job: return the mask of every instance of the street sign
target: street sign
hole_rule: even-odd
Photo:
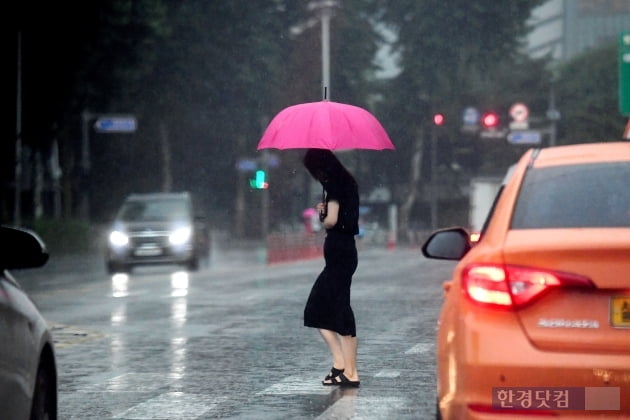
[[[476,108],[472,107],[468,107],[463,111],[462,118],[463,122],[465,126],[475,126],[477,125],[479,121],[480,115],[479,111]]]
[[[236,167],[238,171],[245,172],[252,172],[258,169],[258,164],[255,160],[251,159],[243,158],[244,159],[239,159],[236,164]]]
[[[97,132],[106,133],[131,133],[136,131],[137,127],[137,122],[135,116],[100,116],[94,124],[94,128]]]
[[[480,138],[489,139],[498,139],[505,138],[507,134],[507,130],[503,129],[495,129],[491,130],[483,130],[479,133]]]
[[[511,106],[509,113],[512,118],[514,122],[521,123],[528,121],[529,112],[528,108],[525,104],[521,103],[516,103]]]
[[[507,137],[507,141],[512,144],[541,144],[541,133],[538,131],[531,131],[514,131],[509,133]]]
[[[529,127],[529,122],[527,121],[518,122],[516,121],[512,121],[509,125],[510,130],[527,130]]]
[[[619,45],[618,49],[619,53],[618,61],[619,65],[619,73],[618,77],[619,81],[619,109],[622,115],[626,116],[630,116],[630,31],[622,32],[619,37]]]

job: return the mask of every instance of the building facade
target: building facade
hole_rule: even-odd
[[[538,58],[548,55],[559,61],[566,61],[591,48],[615,41],[621,31],[630,31],[630,0],[549,0],[533,10],[528,23],[533,29],[526,39],[526,50],[531,57]]]

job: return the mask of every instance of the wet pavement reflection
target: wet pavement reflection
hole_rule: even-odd
[[[303,305],[323,261],[316,259],[269,266],[259,259],[260,249],[244,247],[213,255],[209,265],[197,272],[187,272],[175,267],[143,267],[126,274],[106,275],[101,256],[88,256],[75,262],[49,268],[44,279],[32,273],[26,281],[29,292],[53,327],[59,366],[59,402],[61,419],[310,419],[415,419],[434,418],[435,392],[433,335],[442,294],[441,283],[427,280],[447,277],[451,267],[427,262],[416,249],[368,249],[360,251],[360,262],[353,286],[352,299],[359,330],[359,365],[362,388],[323,387],[320,382],[331,366],[325,346],[315,331],[302,326]]]

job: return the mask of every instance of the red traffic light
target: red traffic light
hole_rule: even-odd
[[[497,127],[499,122],[499,118],[497,114],[493,112],[486,112],[482,117],[481,122],[483,127],[486,128],[493,128]]]
[[[444,114],[438,113],[433,116],[433,120],[435,125],[440,126],[444,124],[445,120]]]

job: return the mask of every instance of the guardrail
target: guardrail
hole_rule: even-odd
[[[271,264],[306,259],[323,258],[323,251],[324,233],[319,233],[294,232],[296,233],[272,233],[267,236],[267,264]]]

